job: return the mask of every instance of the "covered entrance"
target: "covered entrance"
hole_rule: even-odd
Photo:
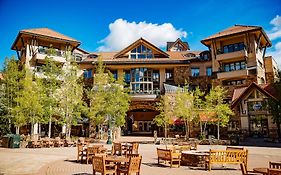
[[[153,134],[155,127],[153,123],[153,120],[155,116],[159,114],[159,112],[153,110],[147,109],[134,109],[136,110],[132,110],[127,113],[126,122],[127,135],[149,135]]]
[[[265,115],[253,115],[249,117],[249,122],[250,136],[257,137],[268,137],[268,117]]]

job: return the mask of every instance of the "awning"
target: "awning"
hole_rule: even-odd
[[[217,118],[214,117],[216,116],[215,112],[212,112],[206,113],[203,112],[199,114],[200,121],[207,122],[213,122],[217,121]]]

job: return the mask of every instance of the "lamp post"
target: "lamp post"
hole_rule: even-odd
[[[108,116],[108,135],[107,144],[112,144],[112,129],[111,131],[112,123],[111,116],[108,115],[107,118]]]

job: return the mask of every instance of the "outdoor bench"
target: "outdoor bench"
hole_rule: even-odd
[[[248,155],[248,150],[245,149],[241,150],[227,149],[229,150],[211,150],[210,148],[209,155],[209,160],[207,160],[209,171],[211,170],[211,165],[214,164],[239,164],[244,163],[246,169],[247,169]]]
[[[171,149],[163,149],[157,148],[158,164],[160,164],[160,160],[164,160],[165,162],[168,161],[170,162],[170,168],[172,168],[173,163],[175,162],[179,163],[177,164],[179,168],[180,167],[181,155],[181,153],[173,153],[173,150]]]

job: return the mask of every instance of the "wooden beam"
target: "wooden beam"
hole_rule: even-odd
[[[16,45],[16,50],[18,59],[20,60],[21,59],[20,56],[19,51],[17,46]]]
[[[263,53],[263,57],[262,58],[264,59],[267,47],[267,44],[264,48]]]
[[[258,41],[256,51],[257,52],[259,48],[262,34],[260,32],[259,38],[258,36]]]

